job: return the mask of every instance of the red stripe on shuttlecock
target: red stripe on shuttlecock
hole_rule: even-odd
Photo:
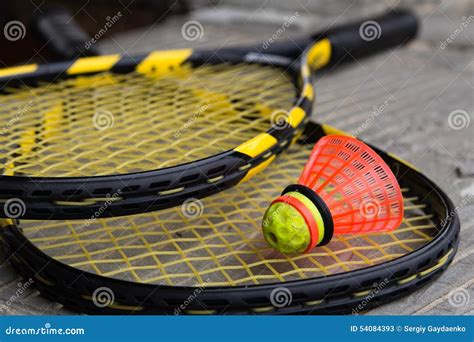
[[[279,203],[285,203],[289,204],[295,208],[302,216],[310,232],[311,241],[310,242],[304,253],[311,249],[315,247],[318,242],[319,238],[319,233],[316,221],[310,210],[306,207],[304,203],[294,197],[284,195],[277,198],[270,204]]]

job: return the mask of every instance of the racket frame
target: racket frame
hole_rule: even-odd
[[[107,72],[119,73],[140,72],[145,74],[179,67],[186,63],[195,67],[203,64],[240,63],[252,63],[280,68],[290,75],[297,90],[294,105],[288,112],[287,125],[283,128],[274,126],[233,149],[195,161],[157,170],[95,177],[32,177],[9,174],[0,176],[0,203],[13,198],[23,201],[25,209],[21,217],[25,219],[89,219],[100,213],[100,217],[123,216],[164,209],[178,205],[190,198],[200,198],[212,195],[247,180],[270,164],[274,158],[298,138],[309,118],[315,97],[310,69],[316,70],[356,59],[405,44],[417,35],[419,21],[411,12],[398,9],[370,19],[334,27],[293,42],[275,43],[262,53],[262,47],[242,47],[203,51],[189,49],[153,52],[134,56],[121,55],[98,56],[79,58],[73,61],[42,65],[32,64],[0,70],[0,94],[7,91],[8,87],[33,86],[40,82],[51,82],[61,79]],[[369,22],[376,23],[380,33],[376,40],[367,39],[361,32],[363,25]],[[6,213],[1,209],[0,216],[7,217]]]
[[[131,57],[114,55],[105,56],[83,57],[71,62],[61,62],[43,65],[33,65],[0,70],[0,90],[21,84],[33,86],[39,81],[64,79],[107,72],[122,74],[136,71],[145,74],[181,67],[186,64],[196,68],[204,64],[230,64],[249,63],[275,67],[286,73],[294,82],[296,94],[295,101],[292,107],[287,113],[287,124],[279,126],[275,125],[233,149],[195,161],[165,168],[147,171],[106,176],[82,177],[29,177],[10,175],[0,175],[0,203],[12,198],[24,201],[25,211],[21,218],[36,219],[83,219],[92,218],[100,209],[101,217],[122,216],[164,209],[178,205],[189,198],[201,198],[215,194],[248,179],[268,166],[274,158],[295,141],[300,136],[312,110],[314,95],[311,72],[303,59],[295,62],[290,59],[251,53],[242,50],[240,54],[223,50],[217,55],[215,51],[194,51],[190,49],[158,51]],[[323,41],[320,49],[324,53],[328,55],[327,42]]]
[[[395,171],[402,186],[407,185],[416,193],[429,194],[425,199],[435,214],[432,219],[438,228],[438,233],[431,241],[422,247],[403,256],[384,263],[353,271],[309,279],[262,285],[252,285],[229,287],[188,287],[144,284],[109,278],[76,269],[51,258],[36,247],[21,232],[21,224],[18,220],[1,219],[3,240],[11,256],[10,261],[25,279],[31,278],[40,291],[46,296],[74,310],[96,314],[174,314],[177,307],[191,298],[197,297],[180,313],[189,314],[243,314],[254,313],[277,314],[307,313],[328,314],[350,313],[360,304],[366,310],[399,298],[415,290],[439,276],[448,266],[453,259],[458,247],[460,226],[459,219],[449,198],[438,186],[410,164],[393,155],[371,146],[389,165]],[[310,133],[305,135],[305,143],[315,143],[320,137],[330,134],[346,134],[330,126],[310,123],[307,128]],[[98,308],[92,300],[94,291],[100,287],[107,287],[116,295],[114,303],[106,307]],[[282,286],[292,294],[292,301],[290,305],[280,308],[273,306],[270,299],[272,291],[278,291]],[[371,301],[365,300],[371,294]]]

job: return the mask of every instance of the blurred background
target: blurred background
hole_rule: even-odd
[[[418,39],[408,45],[362,61],[356,61],[334,72],[319,74],[317,78],[317,104],[313,118],[353,133],[375,145],[401,156],[418,167],[444,189],[452,198],[462,222],[461,247],[452,265],[439,280],[406,298],[374,310],[369,314],[474,314],[474,121],[474,0],[286,0],[79,0],[73,1],[18,0],[0,2],[0,68],[23,63],[41,63],[84,55],[113,53],[130,54],[160,49],[187,47],[216,47],[253,43],[262,44],[271,39],[284,40],[398,7],[410,8],[419,15],[421,26]],[[84,30],[81,34],[71,33],[78,41],[69,48],[69,56],[58,53],[56,43],[40,32],[47,30],[42,24],[42,17],[52,14],[76,23]],[[60,314],[66,311],[31,291],[9,306],[3,306],[4,314]],[[18,276],[5,261],[0,267],[0,302],[5,302],[17,288]],[[466,306],[455,306],[450,299],[456,289],[467,292],[469,296]]]
[[[53,8],[63,10],[70,15],[72,20],[78,23],[90,37],[100,38],[92,45],[102,53],[109,53],[129,51],[147,51],[155,49],[194,45],[207,46],[226,44],[240,44],[273,34],[287,18],[297,13],[299,18],[288,27],[279,39],[284,39],[295,34],[309,32],[345,21],[375,14],[391,8],[402,7],[411,8],[423,18],[423,29],[420,36],[426,43],[439,44],[459,28],[463,20],[468,21],[470,15],[474,14],[474,0],[351,0],[300,0],[296,1],[274,0],[89,0],[73,1],[49,0],[18,0],[0,2],[0,25],[6,34],[9,28],[13,35],[9,40],[4,34],[0,38],[1,49],[0,64],[6,66],[29,60],[34,61],[51,59],[51,45],[37,34],[37,18]],[[196,20],[206,29],[205,34],[193,40],[179,38],[181,26],[191,19]],[[451,48],[472,47],[474,25],[467,25],[451,45]],[[117,20],[113,19],[119,12],[121,17]]]

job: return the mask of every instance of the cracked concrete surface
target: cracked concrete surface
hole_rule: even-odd
[[[347,131],[358,131],[364,140],[399,155],[418,167],[445,190],[457,206],[461,222],[460,249],[449,269],[436,281],[409,296],[371,311],[367,314],[474,314],[474,163],[474,61],[474,20],[443,49],[441,45],[474,11],[474,1],[449,2],[448,1],[416,1],[415,8],[421,19],[423,26],[418,40],[401,49],[397,49],[345,67],[335,72],[320,74],[317,81],[318,102],[313,116],[319,121],[327,122]],[[199,20],[204,28],[204,38],[196,44],[200,46],[211,46],[262,41],[272,35],[284,19],[297,10],[301,15],[301,22],[289,28],[284,36],[293,37],[316,28],[352,17],[374,13],[400,1],[363,1],[355,5],[353,1],[301,1],[297,2],[271,1],[229,1],[214,1],[221,4],[198,9],[191,18]],[[160,48],[172,48],[189,46],[189,42],[181,38],[181,25],[191,17],[176,17],[148,30],[140,30],[102,40],[99,48],[104,52],[144,51]],[[3,310],[2,314],[65,314],[69,312],[30,290]],[[0,266],[0,307],[14,294],[20,280],[7,261]],[[470,296],[468,305],[456,308],[448,303],[454,289],[464,289]],[[454,129],[447,118],[455,111],[462,111],[470,122],[460,129]],[[377,107],[387,101],[387,105],[371,124],[363,125]],[[262,2],[271,14],[264,18],[260,17]],[[405,5],[413,2],[401,1]]]

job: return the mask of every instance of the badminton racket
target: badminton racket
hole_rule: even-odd
[[[153,52],[134,56],[126,55],[89,56],[70,61],[40,65],[30,64],[0,70],[0,201],[3,205],[0,215],[10,218],[39,219],[81,219],[127,215],[159,210],[179,205],[190,198],[203,198],[246,181],[264,169],[301,134],[311,112],[314,98],[311,70],[318,70],[408,42],[417,32],[417,20],[410,12],[394,11],[379,17],[338,27],[291,42],[274,44],[267,48],[233,48],[207,51],[188,49]],[[54,31],[55,24],[69,20],[56,13],[40,25],[49,33],[52,41],[66,42],[68,37],[81,37],[70,32],[64,24]],[[378,30],[375,38],[368,39],[360,29],[368,21]],[[63,32],[65,39],[54,39]]]
[[[245,183],[215,195],[161,211],[125,217],[103,218],[88,222],[75,220],[65,221],[46,221],[2,219],[2,238],[11,262],[23,277],[30,280],[42,294],[72,310],[95,314],[277,314],[310,313],[324,314],[359,313],[409,294],[435,279],[448,267],[458,248],[460,224],[453,204],[442,190],[413,166],[391,154],[371,146],[389,166],[400,184],[405,210],[401,225],[393,231],[381,233],[335,236],[327,245],[311,249],[305,254],[290,257],[280,253],[267,244],[261,232],[262,218],[270,202],[280,195],[281,189],[295,181],[307,162],[314,144],[327,134],[345,134],[329,126],[310,122],[300,142],[294,145],[263,172]]]

